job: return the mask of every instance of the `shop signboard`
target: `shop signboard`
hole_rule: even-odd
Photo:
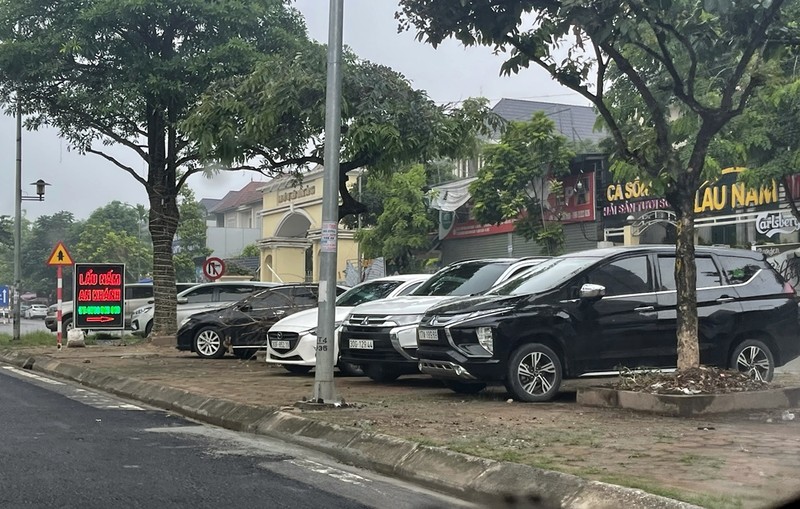
[[[75,296],[74,303],[75,310],[74,319],[75,328],[86,329],[124,329],[124,302],[125,298],[124,269],[124,264],[76,263],[74,287]]]

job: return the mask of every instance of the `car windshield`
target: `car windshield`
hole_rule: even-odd
[[[353,307],[363,303],[384,298],[402,283],[402,281],[370,281],[358,285],[348,290],[339,296],[336,302],[336,306],[346,306]]]
[[[487,294],[492,295],[524,295],[540,293],[551,289],[568,280],[579,272],[597,262],[598,258],[568,257],[547,260],[514,278],[490,290]]]
[[[512,261],[498,262],[475,261],[456,265],[443,269],[430,278],[410,295],[429,296],[458,296],[482,293],[491,288],[507,268],[511,265]]]

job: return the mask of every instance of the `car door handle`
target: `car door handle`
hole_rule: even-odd
[[[652,306],[642,306],[644,307],[640,307],[634,308],[634,311],[641,312],[650,312],[655,311],[655,308]]]
[[[736,298],[724,296],[717,299],[716,298],[716,302],[720,303],[724,303],[733,302],[735,299]]]

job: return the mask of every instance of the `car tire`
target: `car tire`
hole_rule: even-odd
[[[389,383],[395,381],[400,375],[399,371],[387,366],[376,364],[366,365],[364,371],[366,376],[375,382],[380,383]]]
[[[252,359],[257,353],[259,349],[253,348],[237,348],[233,349],[233,353],[238,359],[246,361]]]
[[[775,364],[773,355],[769,347],[761,341],[751,339],[741,342],[733,351],[730,361],[730,367],[731,369],[745,373],[752,378],[769,382],[773,379]]]
[[[354,364],[340,361],[337,366],[341,374],[348,376],[364,376],[364,372],[363,368],[359,365]]]
[[[64,333],[66,333],[73,329],[73,321],[71,315],[70,317],[64,318],[62,321],[62,328]]]
[[[506,388],[514,399],[525,402],[543,402],[552,400],[558,392],[562,379],[562,363],[557,354],[548,346],[538,343],[529,343],[521,346],[514,351],[509,360],[506,377]]]
[[[449,389],[458,394],[477,394],[487,387],[487,383],[477,382],[467,382],[451,380],[443,380],[444,385]]]
[[[207,326],[202,328],[194,335],[194,352],[200,357],[206,359],[218,359],[224,356],[225,350],[222,336],[218,328],[211,326]]]
[[[151,334],[153,327],[153,319],[146,324],[143,337],[147,338]]]
[[[306,374],[310,372],[313,366],[298,365],[290,364],[283,364],[282,367],[290,373],[295,374]]]

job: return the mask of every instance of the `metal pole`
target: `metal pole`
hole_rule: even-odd
[[[319,403],[338,403],[333,380],[334,354],[334,329],[337,268],[339,160],[341,113],[343,4],[343,0],[330,0],[327,75],[323,197],[320,270],[318,327],[315,378],[313,401]]]
[[[16,198],[15,202],[14,255],[14,284],[13,309],[12,313],[13,317],[13,340],[20,340],[20,324],[21,318],[20,314],[21,268],[21,212],[22,190],[22,178],[21,174],[22,164],[22,119],[21,102],[19,94],[17,92],[16,131],[16,177],[15,192]]]
[[[362,260],[362,256],[360,242],[357,242],[357,249],[358,283],[364,282],[364,272]],[[362,199],[362,173],[364,172],[359,172],[357,179],[358,187],[358,197],[360,203]],[[357,231],[360,232],[362,227],[362,215],[360,212],[357,216]]]

